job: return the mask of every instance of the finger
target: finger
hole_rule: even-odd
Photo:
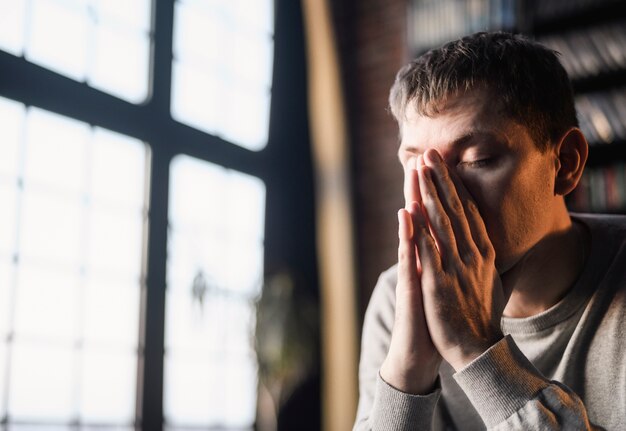
[[[424,158],[427,164],[432,170],[434,183],[443,208],[448,216],[456,241],[458,254],[465,263],[469,263],[474,260],[478,252],[465,212],[463,203],[457,192],[457,188],[451,177],[451,172],[447,165],[436,150],[431,149],[426,152]]]
[[[444,209],[439,197],[432,178],[432,173],[429,167],[424,165],[419,167],[419,184],[422,200],[422,204],[425,209],[425,213],[438,249],[443,261],[449,264],[455,261],[458,257],[456,242],[450,220]]]
[[[411,214],[414,230],[414,242],[417,247],[420,264],[420,272],[426,276],[430,277],[441,271],[441,259],[435,241],[430,232],[428,224],[424,214],[424,209],[416,202],[411,205]]]
[[[419,279],[416,262],[416,254],[415,245],[413,239],[414,234],[413,229],[413,224],[410,213],[405,209],[399,209],[398,214],[399,231],[398,264],[398,285],[404,284],[408,287],[413,286],[417,286]]]
[[[404,188],[405,208],[408,210],[412,202],[420,200],[419,192],[419,188],[418,177],[416,170],[416,157],[412,157],[408,160],[406,168],[404,171]]]
[[[466,221],[474,243],[478,251],[484,256],[488,255],[493,253],[493,247],[489,238],[487,230],[483,219],[473,198],[457,174],[452,170],[448,169],[449,177],[453,184],[462,205]]]

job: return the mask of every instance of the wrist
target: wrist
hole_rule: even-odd
[[[473,343],[464,345],[457,348],[446,357],[446,360],[453,368],[457,372],[464,368],[505,337],[501,332],[496,334],[488,340],[478,340]]]
[[[425,395],[433,392],[435,388],[441,359],[436,360],[430,363],[425,362],[420,364],[409,361],[394,358],[388,355],[380,369],[380,376],[385,382],[394,388],[402,392],[415,395]]]

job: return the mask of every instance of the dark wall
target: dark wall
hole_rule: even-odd
[[[342,64],[351,142],[356,232],[357,269],[361,317],[364,311],[379,273],[397,261],[397,210],[403,206],[402,187],[402,170],[397,158],[398,136],[397,126],[387,108],[388,93],[397,71],[408,59],[406,38],[407,26],[407,0],[332,0],[337,39]]]

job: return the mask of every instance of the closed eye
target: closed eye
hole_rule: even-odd
[[[463,161],[459,164],[463,167],[474,168],[483,168],[487,167],[491,165],[497,160],[493,157],[489,157],[491,158],[486,158],[477,160],[469,161]]]

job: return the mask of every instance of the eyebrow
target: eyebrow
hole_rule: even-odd
[[[487,138],[491,140],[498,140],[497,135],[492,132],[488,131],[471,131],[454,140],[452,143],[452,148],[459,149],[463,147],[469,146],[472,140],[482,137]],[[403,151],[419,154],[423,153],[417,146],[408,145],[400,149]]]

